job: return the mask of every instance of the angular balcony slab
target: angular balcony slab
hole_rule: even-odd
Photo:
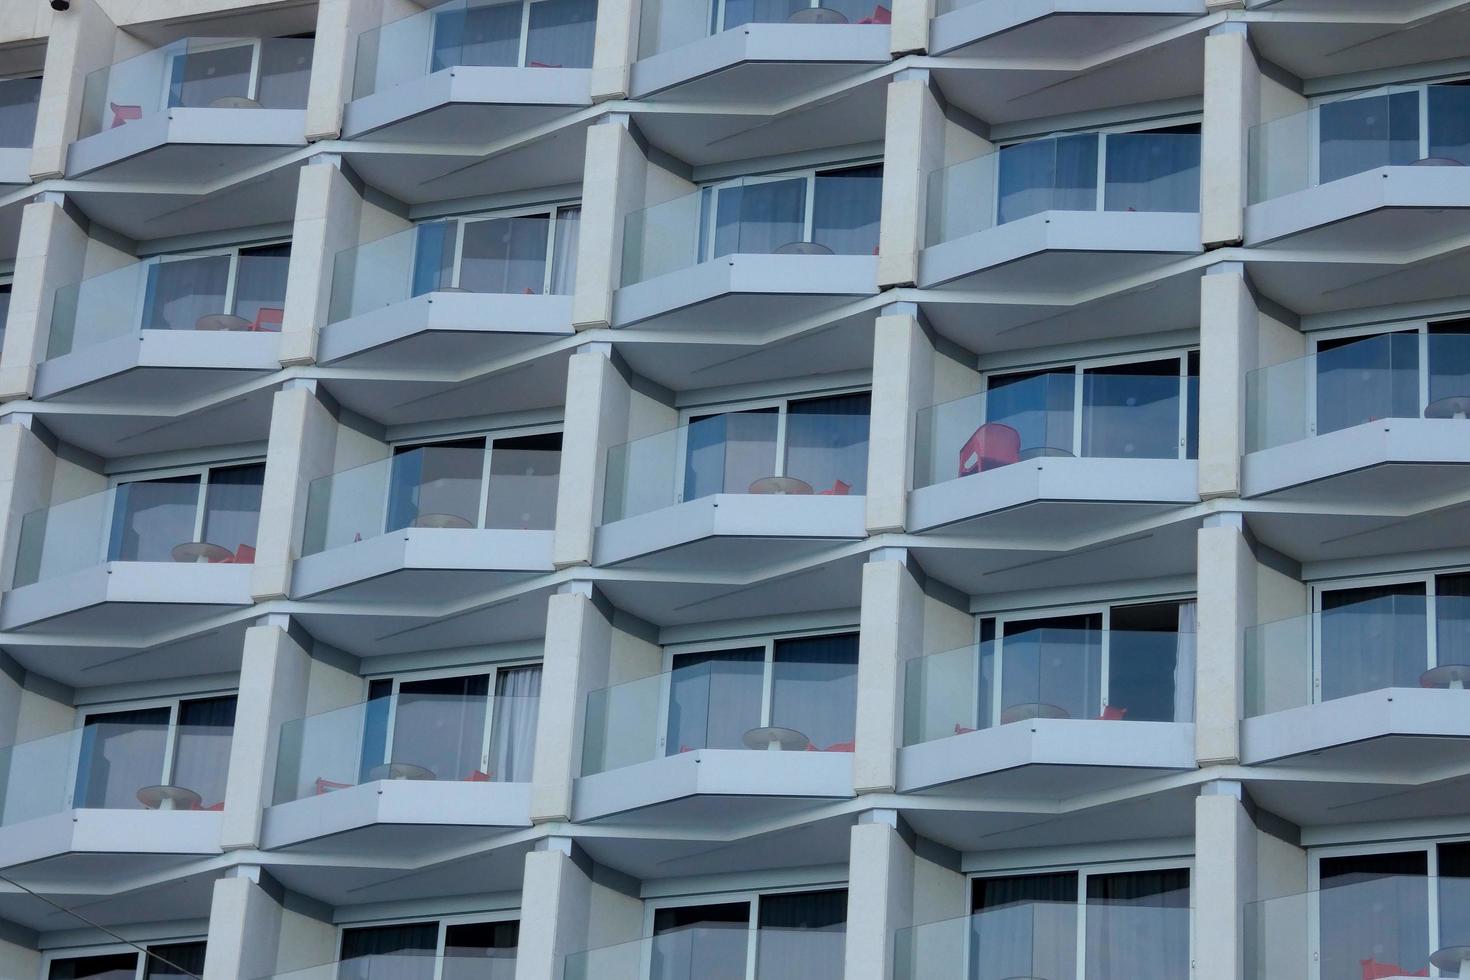
[[[104,458],[138,454],[199,449],[238,444],[257,444],[262,452],[268,438],[275,385],[270,377],[253,374],[245,386],[225,391],[211,398],[180,405],[167,402],[167,389],[155,393],[154,403],[134,406],[83,397],[89,389],[76,389],[75,397],[28,402],[28,407],[59,439]]]
[[[88,864],[97,865],[101,855],[117,855],[133,873],[157,871],[186,863],[190,857],[221,854],[220,841],[221,812],[211,811],[154,811],[138,809],[75,809],[9,824],[0,829],[0,868],[45,864],[49,874],[65,873],[86,876]],[[114,872],[123,870],[112,861]]]
[[[445,896],[476,895],[512,896],[520,891],[526,855],[534,847],[525,831],[474,826],[462,827],[417,825],[378,826],[376,836],[369,839],[367,831],[345,833],[341,838],[320,838],[301,847],[262,852],[259,864],[290,891],[340,909],[377,903],[410,901],[443,902]]]
[[[390,863],[410,861],[432,851],[464,844],[484,836],[485,828],[529,828],[530,783],[379,780],[271,806],[265,810],[261,845],[266,849],[308,849],[315,853],[354,855],[373,853]]]
[[[325,598],[355,602],[399,601],[406,596],[420,596],[440,602],[495,589],[551,570],[552,530],[407,528],[371,537],[297,559],[292,576],[292,598]]]
[[[182,628],[218,614],[251,605],[250,565],[113,561],[6,591],[0,603],[0,629],[48,633],[149,636]]]
[[[694,820],[706,827],[777,818],[818,806],[823,802],[854,797],[852,754],[839,752],[790,752],[699,749],[578,778],[574,784],[573,820],[583,821],[599,820],[627,813],[629,819],[665,821]]]
[[[1365,253],[1414,253],[1470,235],[1470,167],[1434,167],[1394,166],[1379,168],[1249,205],[1245,219],[1245,245]]]
[[[974,0],[933,18],[929,53],[984,57],[1049,60],[1091,58],[1108,50],[1133,44],[1208,12],[1203,0],[996,0]]]
[[[1243,496],[1349,506],[1366,500],[1389,508],[1430,508],[1464,487],[1470,461],[1470,421],[1459,419],[1382,419],[1245,454],[1243,462]]]
[[[640,59],[632,66],[631,96],[635,98],[675,98],[714,103],[762,103],[783,101],[802,91],[822,88],[857,74],[869,66],[890,62],[889,26],[872,24],[821,25],[751,23]]]
[[[648,329],[683,329],[709,331],[744,328],[753,323],[766,324],[796,322],[839,309],[854,297],[876,295],[876,256],[733,254],[618,288],[614,298],[614,326],[638,324]]]
[[[367,137],[377,141],[443,144],[490,143],[520,131],[536,128],[572,109],[591,106],[589,69],[459,66],[438,71],[349,102],[344,110],[343,139]]]
[[[1241,724],[1241,764],[1290,766],[1370,781],[1385,774],[1406,778],[1417,773],[1427,779],[1449,766],[1464,765],[1470,744],[1470,691],[1411,688],[1388,688],[1318,703],[1288,708],[1246,719]]]
[[[1265,60],[1304,80],[1390,69],[1404,65],[1427,64],[1463,56],[1465,37],[1470,36],[1470,11],[1459,5],[1445,5],[1419,0],[1354,0],[1350,3],[1324,3],[1319,0],[1246,0],[1245,8],[1267,15],[1251,20],[1251,44]]]
[[[232,171],[246,171],[305,144],[305,109],[177,108],[139,118],[72,143],[67,153],[66,176],[105,175],[109,179],[164,183],[219,178]]]
[[[37,399],[64,401],[77,398],[113,403],[156,405],[169,399],[184,404],[279,369],[279,333],[181,330],[144,330],[79,348],[38,365],[34,394]]]

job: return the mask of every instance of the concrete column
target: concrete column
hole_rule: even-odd
[[[1190,889],[1195,909],[1194,946],[1195,980],[1240,980],[1244,977],[1243,912],[1255,893],[1256,847],[1257,832],[1243,803],[1241,784],[1235,782],[1222,781],[1205,784],[1195,802],[1196,835],[1194,871]]]
[[[586,948],[592,901],[592,884],[588,859],[565,837],[539,842],[537,848],[526,855],[521,895],[520,928],[515,980],[561,980],[566,956]]]
[[[595,102],[624,98],[628,96],[631,64],[637,59],[640,4],[634,0],[599,0],[591,76],[591,95]]]
[[[906,564],[906,557],[892,556],[893,548],[876,553],[864,568],[861,602],[857,704],[854,767],[854,784],[857,792],[893,792],[896,788],[896,754],[902,740],[902,704],[905,661],[922,653],[924,618],[924,597],[920,585]]]
[[[315,363],[319,333],[328,321],[334,263],[339,252],[357,245],[362,211],[362,197],[341,169],[335,156],[321,155],[300,171],[279,358],[283,365]]]
[[[1245,22],[1232,21],[1215,27],[1206,39],[1201,150],[1201,211],[1203,244],[1207,247],[1237,244],[1243,239],[1244,209],[1247,202],[1249,130],[1259,121],[1261,74],[1251,48]]]
[[[625,216],[644,207],[649,165],[632,133],[626,116],[612,116],[587,130],[582,209],[579,233],[576,280],[573,301],[573,323],[577,330],[609,327],[612,321],[612,295],[620,280]]]
[[[890,48],[894,56],[926,52],[929,38],[930,23],[935,13],[935,0],[892,0],[890,7],[892,16]]]
[[[25,978],[41,976],[41,953],[31,945],[24,945],[10,939],[0,939],[0,976],[6,977]]]
[[[58,288],[77,283],[82,279],[89,239],[85,227],[66,210],[61,194],[48,193],[23,209],[4,347],[0,357],[0,402],[29,397],[35,381],[36,365],[44,359],[50,331],[52,312]]]
[[[358,39],[365,32],[380,25],[384,18],[384,0],[320,0],[319,4],[306,116],[306,138],[311,141],[340,137],[344,105],[352,98]]]
[[[893,952],[895,932],[912,924],[915,866],[914,853],[901,835],[896,811],[880,810],[863,813],[851,831],[844,977],[848,980],[887,980],[893,976]]]
[[[253,866],[236,866],[226,876],[215,880],[209,915],[206,956],[203,974],[204,980],[246,980],[271,976],[276,973],[283,909],[259,882],[264,872]]]
[[[24,518],[28,514],[46,507],[50,504],[56,461],[51,449],[31,428],[10,416],[0,427],[0,523],[0,587],[9,587],[12,581]]]
[[[570,821],[573,780],[580,772],[582,738],[587,694],[607,685],[612,642],[612,623],[593,595],[591,586],[574,584],[548,598],[541,693],[532,778],[531,817],[534,822]]]
[[[1239,722],[1243,709],[1245,630],[1256,623],[1256,563],[1244,534],[1243,516],[1235,513],[1211,515],[1197,534],[1197,583],[1198,613],[1196,712],[1196,751],[1199,764],[1232,764],[1239,761]]]
[[[939,99],[926,70],[905,70],[887,86],[884,174],[882,193],[878,278],[879,288],[912,285],[917,282],[919,253],[924,244],[926,204],[929,175],[944,165],[945,120]],[[898,12],[895,8],[895,32]]]
[[[906,526],[907,494],[913,483],[915,412],[933,403],[934,347],[916,318],[916,310],[906,309],[879,317],[875,320],[871,410],[866,503],[866,523],[869,533],[902,532]]]
[[[601,515],[605,461],[608,448],[627,440],[630,399],[630,386],[611,359],[611,351],[598,344],[596,349],[583,349],[569,359],[565,417],[552,562],[559,568],[591,564],[594,534]]]
[[[338,426],[329,408],[317,396],[313,381],[282,389],[274,396],[255,563],[252,569],[252,593],[258,601],[288,596],[293,559],[299,552],[310,482],[332,471]]]
[[[311,661],[308,654],[281,625],[261,625],[245,630],[234,734],[232,739],[221,841],[223,849],[259,848],[264,808],[272,803],[280,729],[284,722],[305,716]]]
[[[117,29],[96,0],[73,0],[68,11],[52,17],[34,135],[30,171],[33,180],[60,178],[64,175],[67,148],[78,135],[86,78],[91,72],[112,63]]]
[[[1244,451],[1246,377],[1257,365],[1257,343],[1259,316],[1241,263],[1225,263],[1211,267],[1200,283],[1200,328],[1199,491],[1202,498],[1239,496],[1241,489],[1241,458]]]

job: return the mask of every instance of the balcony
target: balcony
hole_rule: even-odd
[[[289,242],[194,256],[162,256],[123,267],[57,290],[43,363],[37,368],[37,399],[97,401],[152,407],[165,400],[173,409],[211,400],[279,368],[278,352],[290,251]],[[214,431],[215,444],[250,440],[252,435]]]
[[[161,637],[251,604],[250,581],[264,470],[263,464],[216,468],[204,473],[132,482],[24,515],[11,583],[0,607],[0,627],[9,630],[143,640]]]
[[[413,862],[436,852],[484,840],[487,828],[528,828],[530,787],[540,684],[540,667],[501,670],[493,682],[488,674],[402,683],[397,692],[286,723],[281,728],[273,805],[265,813],[264,846],[269,849],[305,848],[331,837],[331,847],[367,848],[388,861]],[[392,681],[372,683],[385,689]]]
[[[1024,0],[1018,3],[998,3],[993,0],[939,0],[931,30],[930,53],[978,57],[1026,57],[1038,59],[1089,62],[1117,47],[1135,44],[1207,13],[1202,0],[1134,0],[1101,4],[1088,0]]]
[[[30,178],[31,150],[36,122],[41,84],[41,78],[0,79],[0,185],[13,184],[29,184]]]
[[[807,980],[840,980],[844,975],[846,923],[812,928],[786,928],[764,925],[751,929],[745,922],[718,922],[719,912],[729,906],[709,906],[714,921],[689,926],[672,924],[650,937],[631,942],[586,950],[567,956],[562,980],[639,980],[651,976],[664,980],[748,977],[771,980],[799,975]],[[658,922],[664,916],[687,911],[684,909],[662,910]]]
[[[927,198],[926,245],[920,260],[920,286],[956,289],[984,289],[1047,294],[1063,290],[1078,298],[1118,280],[1143,275],[1200,251],[1199,174],[1200,137],[1197,132],[1139,132],[1135,133],[1081,133],[1016,144],[931,173]]]
[[[496,940],[473,937],[472,932],[493,932],[497,927],[516,926],[512,923],[470,923],[445,925],[445,947],[407,945],[392,953],[370,952],[289,972],[278,972],[250,980],[375,980],[382,977],[403,980],[514,980],[516,972],[516,947],[483,945]],[[411,924],[403,935],[387,936],[387,945],[428,942],[417,935],[419,928]],[[347,933],[376,931],[371,929],[347,929]]]
[[[868,444],[868,399],[865,394],[796,404],[786,410],[762,409],[715,414],[608,450],[603,497],[603,522],[597,533],[594,564],[649,568],[698,567],[714,560],[731,573],[750,573],[772,564],[817,555],[837,542],[865,538],[865,496]],[[854,414],[827,414],[846,406]]]
[[[85,85],[78,140],[68,150],[67,175],[104,174],[111,180],[186,181],[249,171],[295,147],[305,147],[304,114],[312,64],[313,40],[294,38],[186,38],[88,74]]]
[[[640,23],[639,58],[632,71],[632,97],[674,98],[729,104],[747,100],[753,92],[778,101],[838,83],[891,60],[888,25],[891,20],[890,5],[873,0],[795,0],[712,0],[696,4],[662,3],[646,9]]]
[[[857,675],[857,636],[848,635],[775,641],[763,647],[672,656],[672,670],[589,693],[586,706],[581,777],[576,781],[573,818],[580,821],[612,818],[667,820],[697,818],[712,830],[728,832],[745,823],[758,823],[819,808],[824,801],[851,799]]]
[[[614,325],[705,332],[736,329],[751,324],[789,323],[835,313],[858,298],[875,295],[882,174],[880,165],[736,179],[707,187],[629,215],[625,221],[621,281],[614,300]]]
[[[1002,792],[1059,800],[1088,791],[1140,781],[1160,771],[1194,769],[1195,640],[1193,603],[1162,605],[1151,630],[1104,628],[1098,614],[1005,622],[998,637],[992,624],[980,644],[912,659],[905,666],[904,745],[899,758],[900,792],[937,791],[949,796]],[[1111,611],[1121,621],[1128,606]]]
[[[48,874],[95,878],[99,854],[108,854],[106,875],[155,873],[187,862],[191,856],[218,854],[220,827],[236,700],[233,696],[180,702],[175,705],[90,714],[81,728],[3,748],[4,796],[0,806],[0,868],[45,865]]]

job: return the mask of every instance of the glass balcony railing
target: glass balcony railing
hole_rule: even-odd
[[[323,795],[332,791],[382,779],[434,780],[456,782],[531,782],[539,697],[410,694],[404,693],[374,699],[285,723],[281,728],[274,796],[276,804]]]
[[[1371,422],[1397,418],[1427,418],[1464,419],[1470,407],[1470,333],[1430,333],[1402,332],[1320,346],[1315,354],[1247,373],[1246,452],[1265,450]]]
[[[1045,456],[1132,459],[1194,459],[1198,457],[1198,372],[1181,373],[1179,357],[1161,361],[1085,370],[1079,378],[1073,370],[1027,373],[991,387],[988,391],[923,409],[917,415],[914,486],[919,488]]]
[[[1470,944],[1470,878],[1464,870],[1463,856],[1455,873],[1428,874],[1423,849],[1400,853],[1329,859],[1344,864],[1343,872],[1324,877],[1320,891],[1293,894],[1247,904],[1243,922],[1246,980],[1277,980],[1288,977],[1313,977],[1322,980],[1409,980],[1417,977],[1470,978],[1470,958],[1462,954]],[[1398,873],[1417,863],[1421,866],[1417,874]],[[1323,858],[1324,873],[1330,860]]]
[[[430,9],[364,32],[359,38],[352,98],[359,99],[453,67],[506,67],[585,68],[591,67],[597,10],[596,0],[451,0]]]
[[[621,284],[626,286],[732,254],[877,255],[882,185],[881,165],[818,173],[742,179],[708,187],[628,215],[624,228]]]
[[[1089,895],[1085,902],[1022,900],[986,909],[965,917],[927,923],[896,931],[894,980],[1136,980],[1177,980],[1190,975],[1191,909],[1172,904],[1177,898],[1173,894],[1134,901]]]
[[[1458,84],[1386,88],[1322,104],[1302,112],[1257,125],[1251,130],[1249,150],[1249,201],[1258,203],[1379,168],[1392,166],[1455,167],[1470,165],[1470,87]]]
[[[783,419],[774,412],[737,412],[707,418],[608,449],[606,464],[603,522],[608,523],[715,494],[787,494],[841,496],[865,494],[869,419],[867,415],[786,414]]]
[[[314,480],[309,487],[302,555],[310,555],[405,528],[469,529],[474,528],[550,530],[554,526],[560,457],[559,449],[522,449],[496,446],[489,454],[484,448],[430,447],[418,448]]]
[[[237,108],[305,109],[313,56],[312,38],[187,38],[90,73],[85,81],[79,138],[85,138],[173,108]]]
[[[57,289],[45,357],[50,360],[96,344],[145,331],[171,330],[279,332],[284,315],[284,300],[290,253],[289,243],[241,250],[237,253],[150,259]]]
[[[912,745],[1034,718],[1185,722],[1194,721],[1196,635],[1186,632],[1036,628],[979,644],[911,659],[905,664],[904,745]]]
[[[728,927],[710,926],[678,928],[641,940],[574,953],[567,957],[563,980],[643,980],[649,976],[665,980],[707,980],[754,977],[758,980],[840,980],[844,971],[845,929],[832,927],[803,929],[762,927],[752,930],[744,923],[730,923]]]
[[[1323,592],[1324,600],[1341,603],[1317,613],[1256,626],[1247,630],[1245,660],[1247,718],[1388,688],[1434,688],[1463,689],[1470,680],[1470,598],[1456,595],[1426,596],[1423,585],[1358,590],[1338,601],[1334,592]]]
[[[705,37],[757,23],[838,25],[853,24],[887,24],[891,22],[891,4],[877,0],[712,0],[706,3],[684,3],[664,2],[647,6],[640,21],[639,58],[645,58],[698,41]]]
[[[935,245],[1046,211],[1172,212],[1185,213],[1199,211],[1200,187],[1200,136],[1196,133],[1087,133],[1042,139],[1016,144],[931,173],[926,206],[926,245]]]
[[[328,322],[336,322],[431,292],[442,291],[487,294],[547,294],[570,295],[574,287],[580,207],[564,207],[551,212],[510,217],[430,222],[338,253],[335,259]]]
[[[41,85],[41,79],[37,78],[0,80],[0,149],[28,148],[32,146],[37,116]]]
[[[438,954],[433,950],[403,950],[387,953],[375,953],[352,957],[291,971],[268,974],[252,980],[514,980],[516,971],[516,948],[455,948]],[[451,932],[457,927],[449,926]]]

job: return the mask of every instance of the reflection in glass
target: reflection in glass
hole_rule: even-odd
[[[655,910],[651,956],[650,980],[745,980],[750,909],[747,903],[724,904],[660,909]]]
[[[998,194],[999,200],[997,223],[1002,224],[1048,210],[1096,210],[1098,134],[1090,133],[1040,140],[1004,147],[999,152]]]
[[[1318,107],[1318,125],[1319,183],[1326,183],[1383,166],[1411,164],[1420,158],[1419,91],[1402,91],[1389,94],[1345,99]]]
[[[782,246],[805,241],[806,197],[808,182],[805,176],[746,183],[716,188],[713,258],[736,253],[768,254]]]
[[[77,808],[142,809],[136,794],[140,788],[161,784],[170,716],[168,706],[88,715],[85,720],[78,763],[73,806]]]
[[[1316,357],[1316,433],[1320,435],[1381,418],[1419,418],[1419,334],[1411,332],[1399,332],[1364,339],[1356,337],[1319,342]]]
[[[776,641],[773,658],[770,725],[796,730],[806,736],[814,750],[852,751],[855,731],[858,635],[849,634],[782,640]]]
[[[230,97],[248,97],[250,93],[250,78],[255,51],[254,43],[237,43],[213,48],[198,48],[176,55],[171,59],[168,106],[206,108],[219,99]]]
[[[544,292],[550,215],[545,214],[481,220],[464,223],[459,287],[473,292],[507,294],[540,294]]]
[[[220,808],[224,801],[237,699],[234,695],[220,697],[185,701],[179,706],[177,734],[170,783],[192,790],[200,795],[202,809]]]
[[[744,749],[743,734],[761,725],[764,651],[758,648],[675,655],[671,674],[665,755],[672,755],[697,749]]]
[[[291,250],[290,242],[240,250],[234,298],[234,314],[252,323],[256,330],[279,331],[284,313],[284,305]]]
[[[227,254],[156,262],[148,266],[148,276],[141,329],[193,330],[201,316],[223,312],[231,259]]]
[[[535,0],[530,6],[526,47],[526,67],[579,68],[591,66],[596,26],[596,0]]]
[[[1179,361],[1176,357],[1159,361],[1114,365],[1084,370],[1083,379],[1082,455],[1092,457],[1127,458],[1178,458],[1179,400],[1180,396]]]
[[[388,517],[385,531],[424,526],[472,528],[478,525],[477,517],[484,466],[484,439],[469,439],[455,442],[415,448],[399,447],[393,456],[389,481]]]
[[[1058,717],[1097,718],[1102,709],[1101,672],[1101,613],[1008,623],[1004,626],[1002,646],[1001,723],[1027,719],[1059,708],[1063,714]]]
[[[431,771],[437,781],[466,781],[480,773],[485,746],[489,683],[488,674],[401,682],[393,725],[393,742],[389,762],[420,766]]]
[[[1426,591],[1424,583],[1401,583],[1378,587],[1332,590],[1321,593],[1320,640],[1320,696],[1323,701],[1390,687],[1416,687],[1427,663]]]
[[[1189,878],[1187,869],[1172,869],[1087,876],[1086,977],[1090,980],[1135,980],[1142,977],[1185,977],[1190,973]]]
[[[1360,980],[1365,976],[1380,977],[1426,975],[1429,932],[1427,856],[1424,852],[1323,857],[1320,862],[1319,928],[1320,980]]]
[[[430,73],[457,66],[513,66],[518,65],[523,4],[517,0],[497,3],[476,3],[434,13]]]
[[[777,434],[780,418],[776,407],[694,418],[687,428],[683,500],[693,500],[717,493],[745,493],[753,481],[775,474]]]
[[[988,380],[985,404],[986,421],[1007,426],[1019,434],[1018,456],[1032,450],[1059,450],[1070,456],[1073,445],[1073,415],[1075,400],[1075,372],[1069,369],[994,376]]]
[[[1459,83],[1427,86],[1427,107],[1429,138],[1429,157],[1455,161],[1470,166],[1470,85]]]
[[[876,255],[878,248],[882,189],[883,167],[879,165],[816,174],[813,201],[813,241],[830,249],[834,254],[853,255]]]
[[[236,563],[253,563],[259,522],[265,467],[263,463],[215,469],[209,472],[202,539],[217,544],[232,552]]]
[[[26,148],[32,146],[37,115],[41,83],[39,78],[0,80],[0,148]]]
[[[172,561],[172,550],[179,544],[196,541],[195,526],[200,483],[200,476],[191,475],[161,479],[137,481],[119,485],[115,491],[111,530],[107,555],[109,561]]]
[[[789,405],[786,420],[785,452],[786,456],[784,474],[798,478],[820,491],[833,490],[843,495],[865,493],[871,396],[866,393],[794,402]]]
[[[1199,210],[1200,178],[1200,153],[1199,126],[1183,127],[1166,132],[1114,133],[1106,136],[1106,173],[1105,209],[1110,211],[1165,212],[1185,213]]]

